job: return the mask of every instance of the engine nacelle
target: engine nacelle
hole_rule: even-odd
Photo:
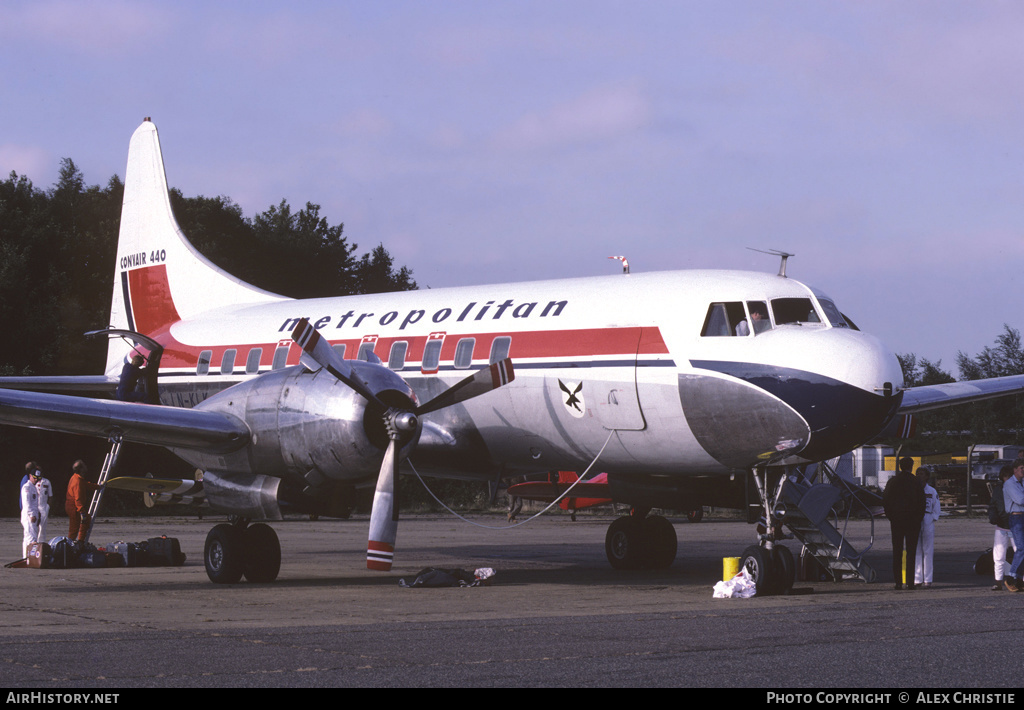
[[[229,471],[271,476],[316,487],[327,480],[355,482],[376,478],[389,440],[380,409],[325,370],[310,372],[300,366],[271,372],[229,388],[206,400],[196,408],[229,413],[245,422],[252,433],[251,441],[239,451],[222,455],[175,449],[177,455],[199,468],[209,471]],[[358,361],[352,363],[353,369],[385,405],[410,410],[415,407],[415,395],[402,378],[382,365]],[[406,456],[419,439],[421,428],[418,424],[414,430],[401,438],[401,455]]]

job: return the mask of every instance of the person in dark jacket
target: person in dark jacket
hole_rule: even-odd
[[[892,568],[896,590],[902,589],[903,571],[903,553],[906,548],[906,560],[913,561],[916,557],[916,550],[922,522],[925,514],[925,496],[923,487],[913,475],[913,459],[904,456],[899,462],[899,471],[888,482],[883,493],[883,505],[885,513],[890,522],[892,538]],[[907,590],[915,589],[912,570],[907,576]]]

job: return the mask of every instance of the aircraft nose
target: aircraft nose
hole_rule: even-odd
[[[826,331],[782,333],[762,354],[766,356],[762,362],[691,361],[695,372],[680,375],[680,395],[690,428],[707,451],[725,465],[746,468],[766,460],[766,450],[751,462],[752,447],[742,441],[753,431],[761,449],[774,436],[777,451],[787,450],[808,461],[819,461],[845,453],[877,436],[895,414],[901,399],[902,376],[897,359],[873,337],[846,329],[831,329]],[[736,454],[720,454],[729,445]],[[761,432],[772,432],[767,438]]]
[[[708,454],[727,467],[745,469],[794,453],[804,448],[810,439],[810,428],[804,418],[784,401],[738,375],[737,363],[694,363],[701,370],[679,375],[679,390],[685,416],[692,433]]]

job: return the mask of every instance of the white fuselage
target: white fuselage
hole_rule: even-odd
[[[797,456],[811,444],[814,460],[846,451],[878,433],[895,411],[895,397],[885,406],[884,387],[897,394],[903,383],[897,360],[874,338],[849,327],[830,324],[815,292],[797,281],[773,275],[726,271],[695,271],[624,275],[306,300],[286,300],[225,308],[174,323],[154,337],[165,346],[160,373],[162,403],[194,407],[211,395],[274,369],[277,348],[288,350],[277,366],[297,364],[300,350],[288,338],[298,319],[306,318],[350,360],[372,343],[375,355],[409,384],[422,402],[477,368],[509,355],[515,364],[516,381],[483,397],[426,417],[423,442],[413,461],[482,476],[526,470],[580,469],[590,463],[612,434],[599,462],[602,470],[673,475],[722,472]],[[816,310],[818,322],[777,323],[773,312],[745,336],[708,332],[712,304],[769,304],[779,299],[803,299]],[[879,405],[842,408],[851,397]],[[837,411],[822,420],[818,410],[826,406]]]

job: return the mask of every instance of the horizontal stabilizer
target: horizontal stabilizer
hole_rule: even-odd
[[[106,482],[106,487],[121,490],[146,493],[171,495],[194,496],[203,490],[202,483],[194,480],[180,479],[160,479],[140,477],[117,477]]]
[[[25,391],[45,392],[61,394],[74,394],[83,396],[106,397],[113,397],[118,385],[117,379],[101,376],[54,376],[0,377],[0,388]]]

